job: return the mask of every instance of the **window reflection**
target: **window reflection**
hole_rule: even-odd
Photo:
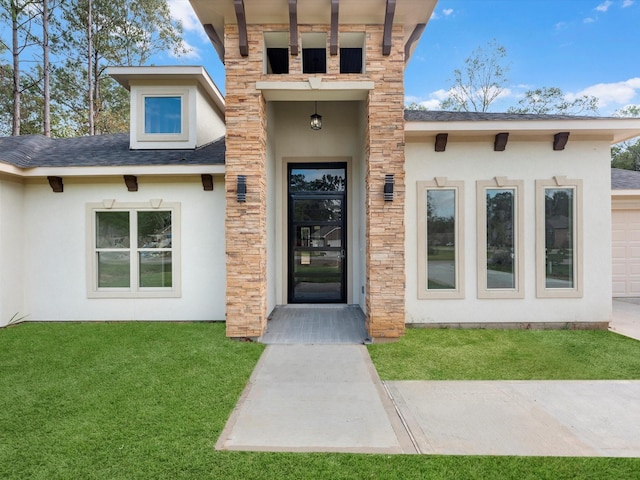
[[[486,189],[486,207],[487,283],[487,288],[516,288],[515,271],[515,242],[514,221],[515,191],[511,189]]]
[[[455,213],[456,193],[455,189],[443,189],[433,190],[429,189],[426,193],[427,213],[427,289],[431,290],[456,289],[456,276]]]
[[[574,288],[574,240],[573,236],[574,226],[574,190],[570,188],[546,188],[545,193],[545,229],[546,273],[545,284],[547,288]]]

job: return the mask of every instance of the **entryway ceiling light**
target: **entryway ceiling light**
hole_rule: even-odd
[[[317,113],[317,100],[315,103],[315,113],[310,116],[310,126],[312,130],[320,130],[322,127],[322,116]]]

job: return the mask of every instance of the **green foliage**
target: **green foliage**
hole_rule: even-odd
[[[388,345],[370,345],[369,351],[381,378],[389,380],[549,380],[572,379],[580,380],[617,379],[640,379],[640,342],[606,331],[582,331],[572,330],[552,331],[530,330],[468,330],[446,329],[408,329],[406,335],[399,342]]]
[[[464,62],[464,69],[454,69],[452,83],[449,92],[449,97],[440,104],[443,110],[475,112],[487,112],[490,106],[500,95],[504,90],[508,80],[507,76],[510,66],[506,61],[507,52],[505,47],[498,44],[496,39],[487,44],[486,48],[478,47]]]
[[[7,479],[204,479],[252,479],[279,480],[322,479],[347,480],[355,479],[414,480],[463,478],[468,479],[627,479],[640,477],[640,459],[620,458],[471,457],[467,456],[387,455],[327,453],[299,453],[215,451],[214,446],[263,349],[263,345],[231,341],[224,337],[224,324],[198,323],[33,323],[0,330],[0,422],[0,478]]]
[[[561,89],[556,87],[543,87],[525,92],[525,97],[518,102],[518,107],[512,107],[508,109],[508,113],[529,114],[547,114],[578,115],[588,113],[597,113],[598,107],[598,101],[597,97],[584,95],[571,101],[566,99],[565,95]]]
[[[613,145],[611,149],[611,153],[612,159],[611,164],[612,168],[617,168],[631,170],[640,170],[640,136],[633,139]],[[640,105],[629,105],[613,113],[614,116],[621,117],[640,118]]]

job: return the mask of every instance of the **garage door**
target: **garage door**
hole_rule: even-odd
[[[612,225],[613,289],[613,297],[640,297],[640,210],[612,210]]]

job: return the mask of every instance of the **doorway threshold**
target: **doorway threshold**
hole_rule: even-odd
[[[365,325],[365,316],[358,305],[334,304],[292,304],[277,306],[271,315],[265,332],[257,341],[266,344],[362,344],[367,343],[368,337]]]

